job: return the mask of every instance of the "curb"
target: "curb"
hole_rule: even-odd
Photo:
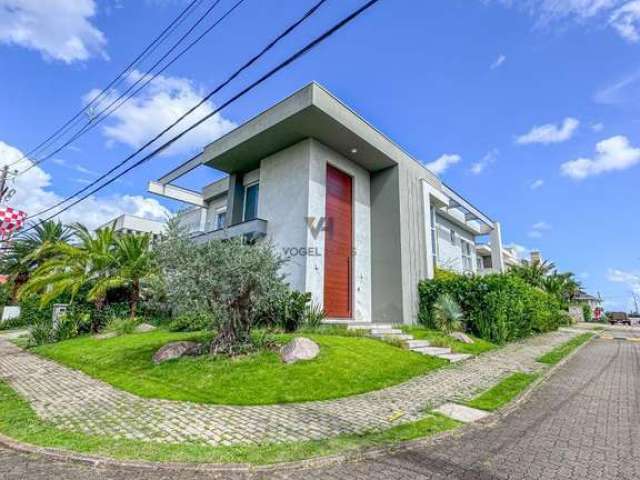
[[[53,461],[73,462],[94,467],[114,467],[127,470],[150,470],[166,472],[192,472],[241,473],[268,472],[323,467],[351,461],[374,459],[398,452],[407,451],[436,445],[446,440],[463,436],[468,432],[492,425],[518,409],[553,374],[597,336],[593,335],[590,339],[578,347],[556,364],[549,368],[524,391],[506,406],[492,413],[487,418],[463,425],[458,428],[423,438],[401,442],[396,444],[358,449],[345,453],[296,461],[277,463],[268,465],[167,462],[136,460],[120,460],[99,455],[78,453],[70,450],[48,447],[43,447],[20,442],[0,433],[0,446],[20,453],[41,455]]]

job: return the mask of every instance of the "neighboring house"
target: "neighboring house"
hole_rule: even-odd
[[[493,267],[491,245],[484,243],[475,245],[476,250],[477,266],[477,272],[481,274],[492,273],[498,272]],[[522,264],[522,262],[514,248],[502,247],[503,270],[507,270],[513,266]]]
[[[292,288],[312,293],[313,302],[324,308],[327,318],[348,321],[414,323],[418,312],[418,281],[433,277],[435,266],[460,271],[477,271],[475,242],[478,236],[490,236],[493,269],[504,270],[500,229],[498,224],[446,185],[424,166],[319,85],[312,83],[204,148],[202,152],[148,186],[150,192],[191,204],[194,208],[180,217],[201,240],[238,237],[267,238],[289,261],[282,267]],[[203,164],[228,175],[197,192],[174,186],[172,182]]]
[[[593,312],[597,308],[601,307],[602,300],[599,298],[591,295],[581,290],[573,297],[572,301],[574,304],[583,305],[588,305]]]
[[[159,238],[165,227],[165,222],[156,221],[141,217],[125,214],[120,216],[103,224],[98,228],[113,227],[114,231],[119,233],[134,234],[147,233],[151,234],[153,239]]]

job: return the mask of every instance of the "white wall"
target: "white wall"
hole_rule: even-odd
[[[460,237],[471,243],[471,266],[474,273],[477,269],[477,264],[475,248],[475,239],[474,235],[456,224],[444,218],[436,213],[438,252],[438,266],[441,268],[463,273],[463,264]],[[451,230],[455,231],[455,243],[451,243]]]

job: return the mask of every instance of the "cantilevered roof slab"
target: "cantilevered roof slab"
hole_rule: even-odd
[[[345,105],[316,83],[312,83],[204,148],[202,156],[203,163],[227,173],[247,172],[259,167],[260,160],[283,149],[307,138],[314,138],[370,171],[375,172],[405,161],[416,161],[393,142],[365,121]],[[435,176],[431,175],[436,183],[440,183]]]

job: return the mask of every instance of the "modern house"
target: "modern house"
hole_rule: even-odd
[[[149,185],[150,192],[190,204],[194,207],[180,216],[198,240],[235,238],[266,238],[289,260],[283,268],[291,287],[311,293],[314,302],[323,307],[328,318],[349,322],[414,323],[418,312],[418,281],[433,276],[436,267],[465,272],[477,272],[476,242],[479,237],[489,237],[492,268],[499,272],[505,270],[500,225],[444,183],[423,165],[318,84],[312,83],[205,147],[202,152]],[[224,173],[223,178],[196,191],[187,190],[171,183],[203,164]]]
[[[500,271],[493,268],[491,245],[486,243],[480,243],[475,245],[477,262],[477,273],[484,274]],[[513,266],[521,264],[522,262],[517,253],[513,248],[507,247],[502,248],[503,269],[507,270]]]
[[[141,217],[125,214],[124,214],[107,222],[98,228],[112,227],[116,233],[134,234],[147,233],[151,234],[154,239],[158,238],[162,233],[165,227],[165,223]]]

